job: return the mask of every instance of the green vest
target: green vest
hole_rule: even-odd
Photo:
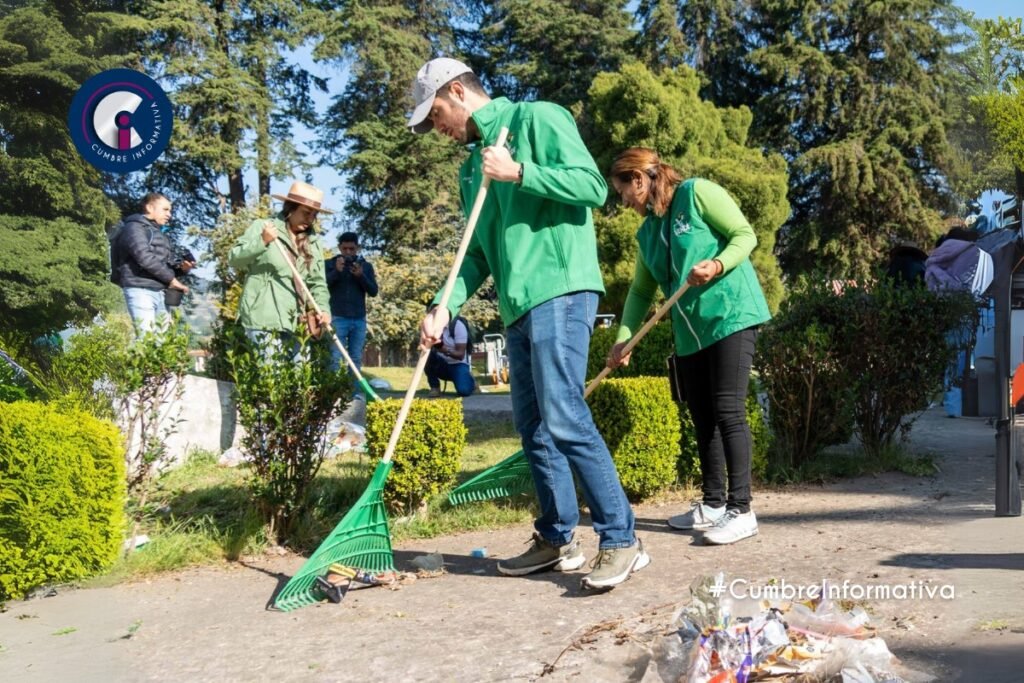
[[[676,354],[680,356],[691,355],[738,331],[761,324],[770,319],[768,307],[752,264],[748,258],[735,268],[701,287],[692,287],[676,302],[671,312]],[[704,222],[696,208],[694,194],[694,179],[689,179],[677,188],[669,211],[662,217],[649,213],[636,235],[642,260],[667,298],[680,287],[695,264],[702,260],[715,258],[724,248],[729,240]]]

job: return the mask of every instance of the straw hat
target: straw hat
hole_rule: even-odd
[[[286,195],[279,195],[275,194],[271,195],[273,198],[306,206],[322,213],[330,214],[334,212],[322,207],[324,192],[312,185],[302,182],[296,181],[292,185]]]

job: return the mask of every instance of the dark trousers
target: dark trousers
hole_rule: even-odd
[[[702,473],[703,503],[716,508],[724,505],[741,513],[749,512],[751,497],[751,473],[752,441],[745,406],[757,330],[749,328],[737,332],[692,355],[676,357],[677,378],[682,389],[694,424]]]

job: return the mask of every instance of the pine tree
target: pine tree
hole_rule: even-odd
[[[314,30],[301,17],[310,0],[148,0],[141,11],[151,20],[152,29],[142,42],[147,71],[167,89],[176,113],[172,144],[139,185],[165,188],[188,219],[213,218],[225,210],[238,211],[250,201],[269,195],[271,177],[286,178],[308,171],[309,163],[298,156],[291,139],[294,123],[315,124],[315,113],[310,94],[312,87],[326,88],[325,83],[288,60],[289,51],[299,46]],[[255,191],[245,186],[245,171],[254,167],[258,176]]]
[[[335,98],[321,125],[322,136],[319,148],[324,162],[335,165],[345,174],[350,194],[345,209],[351,227],[360,231],[363,241],[389,254],[403,247],[422,249],[433,247],[464,224],[459,206],[458,167],[465,155],[464,148],[434,135],[417,136],[408,131],[407,116],[414,106],[410,94],[413,78],[422,64],[435,56],[452,55],[453,41],[449,18],[453,6],[448,3],[405,0],[383,0],[371,4],[351,3],[339,9],[324,9],[310,14],[310,22],[326,28],[314,52],[315,58],[349,68],[350,82]]]
[[[614,71],[629,55],[629,48],[634,37],[626,0],[576,0],[569,2],[554,0],[498,0],[491,2],[477,2],[476,17],[480,27],[473,40],[465,40],[462,46],[472,57],[473,66],[484,77],[494,94],[506,96],[515,101],[542,100],[554,102],[577,111],[594,77],[602,71]]]
[[[102,176],[79,155],[70,138],[66,120],[73,96],[83,82],[103,69],[125,66],[131,55],[122,55],[123,35],[138,27],[137,21],[118,12],[120,2],[40,2],[6,13],[0,20],[0,187],[0,327],[6,335],[19,334],[22,341],[63,329],[70,324],[85,323],[113,304],[118,291],[107,281],[109,273],[106,229],[119,218],[115,205],[102,194]]]
[[[675,0],[640,0],[636,12],[636,19],[641,27],[631,46],[633,54],[643,63],[653,70],[671,69],[686,63],[687,45],[685,37],[679,26],[679,18]]]
[[[947,137],[944,103],[948,85],[944,77],[951,36],[940,27],[950,0],[900,0],[895,2],[806,0],[774,0],[755,4],[762,46],[749,56],[771,84],[754,107],[759,140],[782,153],[790,164],[790,192],[793,214],[779,237],[783,266],[791,274],[820,269],[837,276],[864,277],[882,263],[894,239],[912,239],[927,245],[942,230],[942,211],[951,205],[949,177],[955,158]]]

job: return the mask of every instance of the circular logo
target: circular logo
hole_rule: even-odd
[[[112,69],[97,74],[84,83],[74,97],[68,117],[69,130],[79,154],[91,164],[102,171],[117,173],[128,173],[140,170],[152,164],[166,148],[171,136],[173,115],[169,99],[157,83],[145,74],[129,69]]]

